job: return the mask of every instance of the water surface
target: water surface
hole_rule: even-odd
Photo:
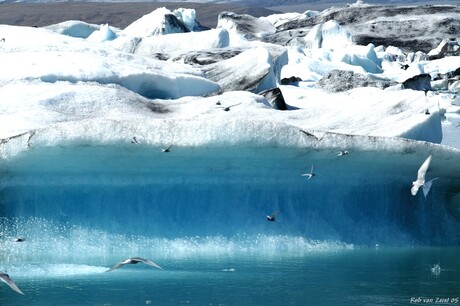
[[[238,254],[202,255],[178,258],[172,257],[157,258],[156,262],[166,269],[160,270],[143,265],[126,266],[108,273],[103,272],[115,262],[97,266],[56,264],[52,265],[42,263],[10,265],[6,267],[26,295],[22,296],[8,289],[6,285],[2,286],[0,305],[177,305],[405,305],[414,304],[439,305],[439,299],[448,299],[450,305],[458,304],[460,293],[460,261],[458,261],[459,247],[370,248],[345,247],[341,249],[280,252],[242,252]],[[433,273],[430,268],[438,262],[442,268],[439,274]]]

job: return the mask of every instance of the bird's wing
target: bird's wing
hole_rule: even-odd
[[[424,162],[419,169],[417,175],[417,182],[419,182],[422,184],[424,184],[425,179],[425,175],[428,169],[429,165],[431,161],[431,154]]]
[[[118,263],[108,270],[104,272],[109,272],[113,270],[117,269],[124,265],[126,263],[120,262]]]
[[[312,163],[311,166],[311,172],[309,173],[313,174],[314,172],[314,167]]]
[[[439,178],[435,178],[431,180],[427,182],[426,181],[422,188],[425,198],[426,198],[429,192],[431,187],[434,180],[438,179]]]
[[[277,211],[273,212],[270,216],[270,217],[274,218],[278,217],[276,216],[282,212],[280,211]]]
[[[149,260],[141,258],[138,258],[138,260],[146,264],[157,268],[162,270],[164,269],[155,263]]]
[[[25,294],[21,291],[13,280],[11,280],[7,274],[1,274],[0,276],[2,280],[3,281],[9,285],[11,289],[15,291],[20,294],[24,295]]]

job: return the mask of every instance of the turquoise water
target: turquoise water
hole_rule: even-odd
[[[1,288],[0,305],[193,305],[408,305],[412,304],[429,305],[440,305],[440,301],[448,300],[450,305],[458,304],[460,295],[460,274],[459,247],[377,248],[346,247],[333,250],[322,250],[250,253],[190,256],[183,258],[160,258],[155,261],[166,270],[159,270],[143,265],[126,266],[108,273],[103,273],[113,262],[98,266],[56,264],[52,265],[36,264],[14,265],[8,268],[10,275],[15,275],[16,282],[26,295],[22,296],[12,291],[4,283]],[[430,267],[439,263],[442,269],[438,275],[432,273]]]
[[[351,151],[349,156],[339,158],[334,150],[299,148],[176,148],[165,155],[158,147],[122,145],[94,147],[87,146],[35,148],[0,163],[0,271],[7,271],[26,295],[19,295],[0,282],[0,305],[309,305],[428,305],[457,304],[460,293],[460,201],[460,181],[455,163],[434,156],[428,177],[438,177],[426,199],[420,192],[416,197],[410,194],[411,183],[426,155],[409,151],[403,154]],[[109,273],[104,272],[120,260],[136,256],[148,258],[164,268],[160,270],[142,264],[126,266]],[[317,176],[307,181],[301,174],[309,170],[313,162]],[[266,216],[277,210],[282,211],[277,222],[267,222]],[[441,272],[435,275],[430,267],[440,264]],[[15,237],[26,237],[23,243],[12,242]]]

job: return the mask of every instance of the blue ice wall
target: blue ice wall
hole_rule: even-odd
[[[0,203],[1,228],[3,235],[32,235],[34,226],[24,221],[19,226],[12,223],[33,218],[50,222],[55,226],[62,226],[64,233],[74,226],[92,231],[121,235],[171,239],[186,237],[224,237],[268,235],[281,235],[318,240],[332,240],[359,245],[458,244],[460,240],[460,215],[453,199],[459,192],[460,186],[458,179],[443,178],[436,181],[427,199],[420,193],[413,197],[410,193],[411,183],[415,178],[421,160],[409,154],[387,154],[375,152],[351,152],[346,156],[338,157],[336,151],[272,147],[250,148],[233,147],[223,148],[205,148],[173,147],[170,153],[163,153],[160,148],[140,145],[78,146],[37,148],[22,153],[1,164]],[[279,222],[266,222],[266,215],[280,209]],[[310,164],[314,164],[316,176],[308,180],[300,174],[310,171]],[[47,234],[41,225],[35,229],[35,233]],[[430,171],[426,177],[436,174]]]

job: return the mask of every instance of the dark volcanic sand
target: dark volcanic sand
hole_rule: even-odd
[[[242,14],[245,13],[257,17],[270,15],[278,12],[262,8],[253,8],[222,4],[184,3],[169,3],[165,2],[159,3],[146,2],[128,3],[99,3],[95,2],[85,3],[64,3],[59,3],[28,4],[12,3],[6,3],[0,4],[0,24],[28,26],[44,26],[70,20],[79,20],[94,24],[108,24],[122,29],[134,21],[160,7],[165,7],[171,10],[181,7],[184,8],[194,8],[196,11],[196,18],[202,25],[213,28],[217,25],[218,16],[220,12],[229,11]]]

